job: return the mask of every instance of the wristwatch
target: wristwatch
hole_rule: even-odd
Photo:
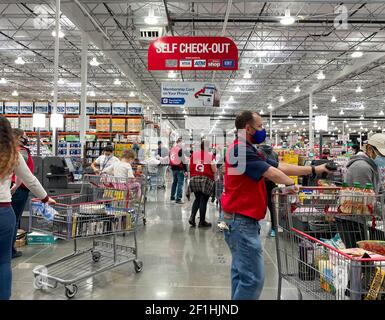
[[[315,166],[313,165],[311,165],[312,173],[311,175],[313,178],[317,176],[316,175]]]

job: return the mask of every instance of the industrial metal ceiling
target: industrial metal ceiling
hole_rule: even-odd
[[[100,66],[88,66],[88,90],[96,91],[96,99],[136,99],[128,96],[133,92],[159,113],[160,87],[162,81],[170,81],[165,71],[147,71],[147,50],[149,42],[139,36],[141,28],[150,27],[143,22],[151,7],[160,18],[158,27],[162,27],[163,35],[198,36],[215,36],[222,35],[232,38],[238,46],[240,70],[236,71],[181,71],[173,81],[208,81],[217,83],[221,90],[222,109],[188,109],[187,115],[209,115],[216,118],[221,115],[222,119],[216,126],[223,128],[232,128],[234,115],[240,110],[247,109],[262,111],[266,116],[272,110],[276,123],[274,129],[281,131],[292,131],[295,120],[299,131],[308,126],[302,124],[309,112],[309,93],[313,91],[313,103],[318,105],[313,114],[328,114],[335,122],[336,128],[345,119],[354,119],[352,126],[359,126],[359,117],[363,116],[364,129],[381,129],[385,126],[381,112],[385,107],[384,71],[385,61],[385,3],[381,1],[351,1],[342,3],[331,1],[283,1],[199,0],[192,1],[62,0],[60,27],[65,36],[60,40],[59,77],[65,81],[59,88],[59,99],[80,99],[80,66],[81,38],[85,33],[89,40],[89,60],[96,56]],[[20,99],[50,99],[53,86],[54,38],[51,34],[54,28],[55,0],[2,0],[0,4],[0,75],[9,81],[5,84],[0,84],[0,99],[12,99],[11,92],[17,88]],[[163,115],[175,120],[177,126],[184,127],[182,109],[162,108]],[[295,23],[286,27],[279,22],[286,9],[290,9],[291,15],[296,17]],[[19,55],[27,62],[23,66],[14,62]],[[361,57],[351,57],[354,51],[363,52]],[[122,85],[114,85],[115,78],[122,80]],[[318,79],[320,71],[325,75],[325,80]],[[355,92],[358,86],[362,87],[362,92]],[[251,78],[245,78],[245,74],[250,74]],[[228,101],[232,95],[234,102]],[[336,101],[331,103],[333,95]],[[290,114],[294,119],[287,119]]]

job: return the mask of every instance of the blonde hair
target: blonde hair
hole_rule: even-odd
[[[19,155],[16,141],[14,133],[13,135],[13,130],[7,118],[0,116],[0,181],[6,178],[12,174],[18,162]]]
[[[134,150],[132,149],[127,149],[122,152],[122,157],[120,157],[128,160],[130,159],[134,159],[136,158],[136,154]]]

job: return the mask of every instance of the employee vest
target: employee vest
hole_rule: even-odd
[[[197,176],[206,176],[211,179],[214,180],[214,174],[211,167],[211,161],[213,160],[213,156],[212,154],[208,152],[197,151],[192,154],[192,155],[190,159],[190,177]]]
[[[28,156],[27,161],[26,163],[31,173],[34,174],[34,162],[29,149],[23,146],[19,146],[18,148],[19,152],[21,150],[25,150],[27,152]],[[16,177],[17,176],[13,175],[12,180],[13,183],[17,182],[16,181]],[[27,189],[27,187],[23,184],[22,183],[20,187]]]
[[[233,167],[229,172],[231,165],[229,162],[229,156],[233,149],[236,145],[246,147],[244,142],[242,142],[235,140],[233,144],[227,149],[225,161],[224,191],[221,198],[221,204],[224,212],[241,214],[258,220],[264,219],[267,207],[267,196],[264,179],[262,178],[257,181],[253,180],[245,174],[234,174],[232,171],[237,169]]]
[[[179,152],[181,149],[182,148],[178,145],[177,145],[172,148],[171,147],[170,154],[170,165],[175,167],[179,167],[179,168],[183,169],[182,160],[179,156]]]

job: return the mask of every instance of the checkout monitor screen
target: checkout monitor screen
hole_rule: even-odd
[[[65,163],[68,168],[69,172],[73,173],[74,172],[76,171],[71,159],[72,158],[64,158]]]

